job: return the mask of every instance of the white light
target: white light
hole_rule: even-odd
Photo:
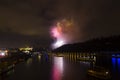
[[[55,66],[59,69],[62,74],[63,70],[63,57],[54,57],[54,62]]]
[[[108,74],[108,72],[105,73]]]
[[[1,56],[5,56],[5,53],[3,52],[0,53]]]
[[[57,40],[53,45],[54,48],[57,48],[65,44],[64,40]]]
[[[23,51],[26,53],[30,53],[30,51]]]

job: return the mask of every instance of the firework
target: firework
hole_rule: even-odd
[[[52,46],[53,48],[57,48],[65,44],[68,44],[72,42],[72,40],[76,37],[72,35],[74,34],[78,31],[75,31],[78,29],[74,27],[74,25],[73,20],[68,20],[64,19],[62,20],[57,22],[55,26],[53,28],[52,26],[51,33],[52,37],[56,40],[55,41]]]

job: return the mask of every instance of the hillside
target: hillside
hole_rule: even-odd
[[[91,52],[95,51],[93,52],[98,51],[120,51],[120,36],[113,36],[111,37],[103,38],[99,38],[91,40],[81,43],[68,44],[58,48],[52,51],[55,52],[89,52],[87,51]]]

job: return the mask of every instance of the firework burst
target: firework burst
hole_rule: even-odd
[[[74,29],[74,24],[73,20],[70,20],[64,19],[62,20],[57,22],[55,26],[51,28],[51,35],[55,40],[55,41],[52,45],[53,48],[57,48],[65,44],[67,44],[71,43],[71,42],[73,39],[74,38],[73,34],[77,32],[75,28]]]

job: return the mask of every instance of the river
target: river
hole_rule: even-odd
[[[8,72],[4,75],[0,77],[1,80],[99,80],[99,79],[92,77],[94,78],[89,78],[87,74],[87,72],[90,67],[90,66],[95,65],[101,66],[106,68],[109,69],[112,75],[112,76],[111,80],[120,80],[120,57],[105,57],[107,56],[101,57],[102,56],[98,57],[94,56],[95,62],[93,63],[85,61],[82,61],[78,60],[78,58],[80,55],[72,53],[68,53],[70,54],[64,54],[60,56],[51,55],[43,54],[35,55],[27,60],[28,61],[22,62],[16,65],[14,69]],[[84,57],[83,55],[82,57]]]

